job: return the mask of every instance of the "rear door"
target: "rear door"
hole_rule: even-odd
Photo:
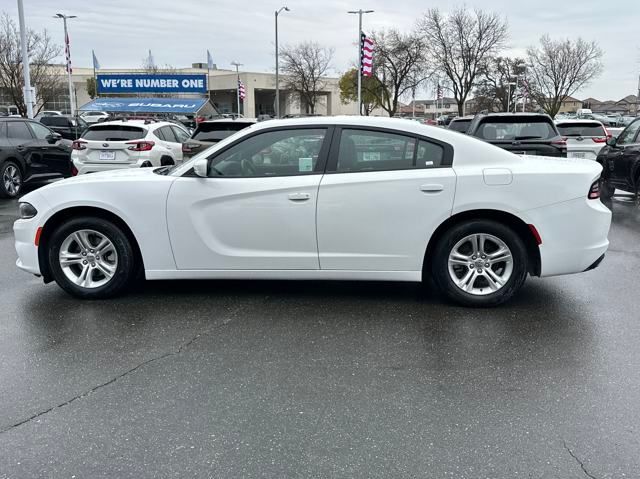
[[[7,121],[7,137],[10,144],[14,146],[23,157],[29,171],[28,176],[41,173],[46,172],[46,168],[41,159],[41,151],[34,135],[28,125],[26,121]]]
[[[452,168],[453,150],[450,145],[431,139],[393,131],[364,128],[346,127],[335,131],[327,171],[321,182],[318,198],[317,221],[320,268],[324,270],[385,271],[421,271],[427,242],[439,224],[450,216],[455,192],[456,177]]]
[[[638,171],[638,163],[640,160],[640,118],[630,125],[618,138],[614,150],[614,154],[617,153],[613,162],[613,176],[619,183],[625,185],[629,191],[634,191],[636,178]]]
[[[34,143],[38,145],[39,159],[41,163],[43,172],[56,173],[66,177],[71,175],[71,162],[70,158],[71,152],[71,145],[70,141],[63,139],[56,140],[52,138],[53,132],[45,126],[36,122],[27,122],[36,138]]]

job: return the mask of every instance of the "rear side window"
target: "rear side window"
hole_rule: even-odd
[[[173,133],[173,132],[169,126],[165,126],[160,128],[159,128],[154,132],[156,136],[165,141],[174,143],[177,142],[177,141]]]
[[[556,125],[562,136],[571,137],[600,137],[607,136],[603,126],[598,123],[564,123]]]
[[[40,119],[41,123],[48,126],[53,126],[64,127],[69,126],[70,122],[68,118],[60,116],[45,116]]]
[[[7,123],[8,138],[17,139],[33,139],[33,135],[28,127],[25,122],[19,121],[11,121]]]
[[[536,119],[526,118],[519,119],[507,117],[505,118],[489,118],[481,123],[476,133],[476,136],[489,141],[494,140],[500,141],[527,140],[548,140],[558,136],[556,129],[549,119],[545,118]]]
[[[252,125],[250,123],[240,122],[219,122],[209,123],[203,122],[198,125],[192,136],[192,139],[202,141],[219,141],[230,136],[236,132],[248,127]]]
[[[85,140],[100,141],[125,141],[141,139],[146,136],[146,130],[142,128],[128,125],[100,125],[91,127],[84,133],[83,137]]]

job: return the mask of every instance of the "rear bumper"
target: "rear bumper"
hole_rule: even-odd
[[[605,254],[602,254],[597,260],[586,269],[584,271],[586,272],[594,269],[597,268],[604,259],[605,258]]]
[[[586,197],[527,211],[526,215],[539,231],[542,241],[540,246],[541,266],[541,276],[549,276],[576,273],[595,268],[608,248],[609,242],[607,238],[611,222],[611,211],[599,200],[588,200]]]
[[[110,171],[122,169],[139,168],[144,162],[149,160],[139,160],[134,163],[87,163],[74,160],[74,165],[78,171],[78,175],[100,172],[105,171]]]

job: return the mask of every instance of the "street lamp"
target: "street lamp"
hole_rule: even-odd
[[[75,110],[73,98],[73,86],[71,77],[70,58],[70,47],[67,26],[67,19],[78,18],[74,15],[66,15],[58,13],[53,17],[63,19],[65,39],[66,59],[66,65],[68,81],[69,96],[70,110],[71,116],[75,116]]]
[[[349,11],[346,13],[353,14],[358,14],[359,18],[359,22],[357,42],[356,43],[358,51],[358,60],[357,83],[357,91],[358,95],[357,106],[358,115],[362,115],[361,108],[361,85],[362,63],[361,41],[362,29],[362,15],[365,14],[374,12],[374,10],[364,10],[360,9],[356,11]]]
[[[275,11],[275,73],[276,77],[275,82],[276,82],[275,105],[275,114],[276,118],[280,118],[280,111],[279,88],[279,67],[278,32],[278,16],[283,10],[289,12],[290,10],[287,6],[283,6],[278,10]]]
[[[511,96],[511,86],[515,86],[516,84],[515,82],[509,81],[508,84],[508,97],[507,112],[510,112]]]
[[[30,79],[30,67],[27,44],[26,37],[26,29],[25,25],[23,4],[22,0],[18,0],[18,8],[20,32],[21,54],[23,70],[24,90],[23,96],[28,118],[33,118],[33,104],[35,100],[33,96]]]

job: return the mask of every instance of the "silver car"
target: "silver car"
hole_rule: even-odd
[[[555,123],[561,135],[566,138],[567,148],[567,157],[580,158],[595,160],[598,154],[605,144],[610,134],[602,123],[595,120],[574,119],[572,120],[557,120]]]

